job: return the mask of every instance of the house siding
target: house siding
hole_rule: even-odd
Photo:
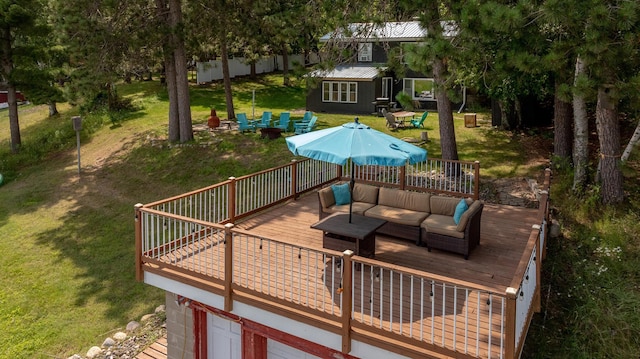
[[[380,84],[380,79],[377,78],[372,81],[357,81],[358,84],[357,103],[344,103],[322,102],[322,82],[315,88],[311,88],[307,97],[306,106],[307,110],[317,112],[353,114],[370,114],[374,112],[374,106],[371,101],[375,101],[376,93],[381,93]]]

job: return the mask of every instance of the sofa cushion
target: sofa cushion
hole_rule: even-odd
[[[365,212],[365,216],[376,218],[399,224],[419,227],[422,222],[429,214],[429,213],[410,210],[402,208],[381,205],[377,205]]]
[[[421,223],[421,227],[425,229],[427,232],[432,233],[449,236],[462,239],[464,238],[464,231],[457,231],[457,225],[452,221],[451,216],[445,215],[435,214],[431,214]]]
[[[376,205],[364,202],[353,202],[352,207],[352,214],[364,215],[370,209]],[[349,213],[350,204],[346,204],[344,205],[335,205],[328,208],[325,212],[332,213]]]
[[[475,200],[463,214],[460,219],[460,221],[457,225],[456,229],[461,232],[465,230],[470,217],[476,212],[480,209],[482,202],[479,200]]]
[[[425,193],[394,189],[381,187],[379,191],[378,204],[390,207],[400,208],[420,212],[430,213],[430,198],[432,197],[429,193]]]
[[[462,216],[469,207],[468,208],[467,202],[463,199],[461,199],[457,205],[454,213],[453,220],[456,225],[458,225]]]
[[[430,201],[431,209],[431,213],[435,214],[448,216],[453,217],[456,207],[460,200],[460,198],[441,196],[431,196]]]
[[[326,187],[318,191],[319,198],[321,205],[323,209],[327,209],[332,206],[335,205],[335,199],[333,193],[333,191],[331,187]]]
[[[379,187],[360,183],[355,183],[353,191],[353,198],[354,202],[363,202],[370,203],[375,205],[378,201],[378,197]]]
[[[340,205],[349,204],[351,201],[351,193],[349,183],[345,183],[341,184],[335,184],[331,186],[335,200],[336,205]]]

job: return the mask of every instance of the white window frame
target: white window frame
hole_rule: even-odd
[[[431,101],[435,100],[434,87],[434,78],[403,78],[403,91],[410,94],[413,100]],[[429,90],[420,90],[420,87],[416,88],[416,81],[427,81],[431,82],[431,86]]]
[[[364,42],[358,44],[358,62],[372,62],[372,47],[373,47],[371,42]]]
[[[323,81],[322,86],[322,102],[343,103],[357,103],[357,99],[358,83],[350,81]]]

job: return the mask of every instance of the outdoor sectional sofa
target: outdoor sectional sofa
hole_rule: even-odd
[[[353,199],[352,208],[352,213],[386,220],[388,222],[378,229],[377,233],[389,235],[415,241],[417,245],[426,245],[430,252],[433,248],[462,254],[467,259],[471,251],[479,244],[480,234],[480,221],[484,203],[479,200],[464,199],[468,209],[460,215],[458,225],[454,220],[454,215],[461,199],[429,193],[403,190],[359,183],[355,183],[351,195]],[[322,219],[334,213],[349,213],[349,203],[337,204],[332,185],[318,191],[319,205],[319,217]]]

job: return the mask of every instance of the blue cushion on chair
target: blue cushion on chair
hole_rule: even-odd
[[[336,205],[340,205],[349,204],[351,200],[351,196],[350,192],[349,183],[345,183],[343,184],[333,185],[331,186],[334,196],[336,204]]]
[[[468,208],[468,206],[465,200],[461,199],[459,203],[457,204],[454,215],[453,219],[455,224],[459,224],[461,218],[464,213]]]

